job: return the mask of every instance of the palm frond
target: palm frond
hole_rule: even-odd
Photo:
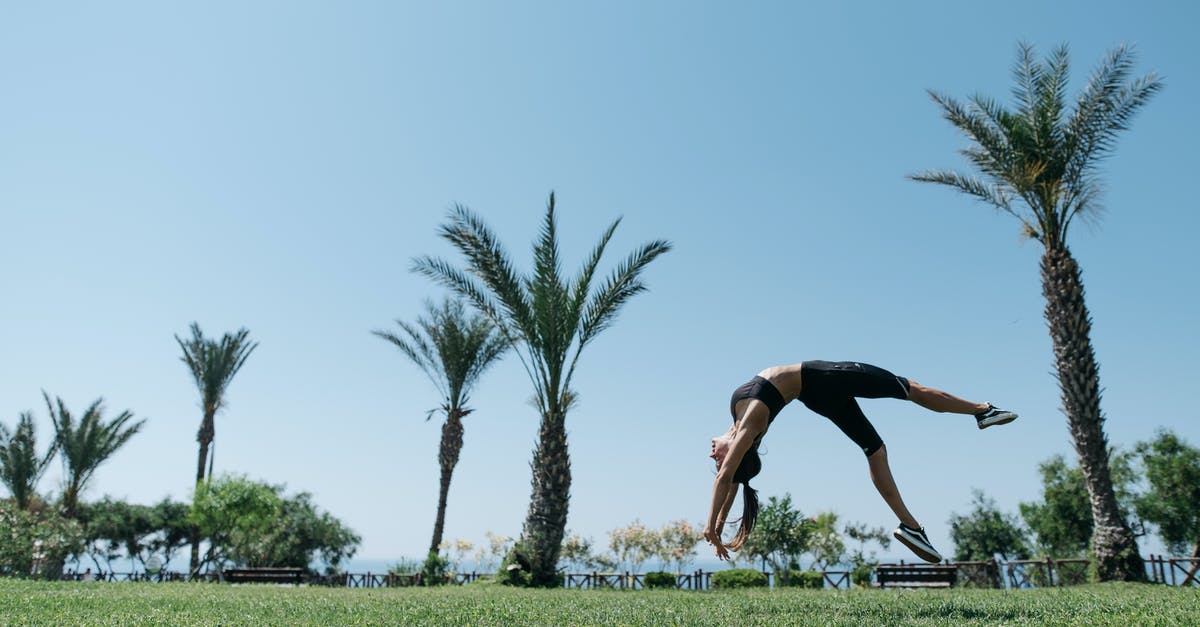
[[[993,169],[1000,172],[1006,171],[1011,167],[1012,159],[1011,141],[1007,134],[1008,128],[1001,127],[994,121],[1000,117],[1000,113],[983,107],[987,102],[981,98],[976,98],[977,102],[974,108],[965,106],[953,98],[930,91],[930,96],[942,109],[944,118],[962,131],[989,156]]]
[[[1013,75],[1014,85],[1012,93],[1018,104],[1017,114],[1023,117],[1029,117],[1037,106],[1037,91],[1036,86],[1041,80],[1042,69],[1041,64],[1037,61],[1035,48],[1032,44],[1021,41],[1018,45],[1018,57],[1013,69]]]
[[[439,234],[468,258],[467,270],[483,282],[512,321],[524,331],[532,330],[533,324],[528,294],[522,289],[522,280],[515,270],[509,256],[494,234],[478,216],[462,205],[456,205],[450,216],[450,222],[441,227]]]
[[[415,257],[411,266],[411,270],[432,280],[466,299],[478,310],[498,325],[509,330],[505,324],[505,319],[498,304],[486,288],[468,274],[445,260],[428,256]]]
[[[574,283],[573,295],[571,301],[571,318],[575,326],[579,324],[586,304],[592,281],[604,252],[615,231],[621,222],[622,218],[617,218],[602,234],[600,239],[583,265]]]
[[[546,375],[553,388],[561,377],[562,370],[576,327],[569,319],[570,311],[568,289],[562,282],[556,229],[554,193],[551,193],[541,233],[534,247],[534,271],[525,284],[529,295],[538,344],[547,370]]]
[[[938,170],[931,170],[907,176],[911,181],[935,183],[951,187],[963,193],[988,203],[1000,210],[1011,215],[1017,216],[1011,207],[1010,196],[1000,185],[991,185],[978,178],[964,175],[954,171]]]
[[[436,365],[436,361],[429,346],[411,325],[398,319],[394,322],[409,335],[409,339],[403,338],[392,332],[383,330],[373,330],[372,334],[392,344],[404,354],[422,370],[443,396],[448,393],[444,379],[444,374],[439,371]]]
[[[655,240],[642,246],[616,267],[610,276],[590,298],[582,319],[578,346],[564,382],[564,387],[569,387],[569,383],[582,349],[600,333],[613,323],[622,306],[633,296],[647,289],[640,279],[640,274],[657,257],[671,250],[672,245],[664,240]]]
[[[1062,116],[1065,108],[1066,92],[1069,82],[1069,70],[1070,60],[1069,47],[1064,44],[1054,50],[1047,61],[1046,68],[1037,84],[1038,100],[1036,122],[1039,138],[1042,144],[1041,148],[1046,151],[1054,150],[1061,142]]]

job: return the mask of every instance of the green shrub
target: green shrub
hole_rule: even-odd
[[[824,578],[822,573],[814,571],[809,571],[789,570],[779,576],[776,581],[776,586],[781,587],[795,587],[811,589],[822,589],[824,586]]]
[[[402,558],[388,568],[388,574],[405,575],[415,574],[422,571],[422,563],[415,560],[410,560],[406,558]]]
[[[447,570],[449,565],[448,561],[436,552],[431,551],[424,563],[421,571],[423,584],[426,586],[433,586],[442,585],[448,583],[449,579]]]
[[[851,573],[851,580],[854,585],[860,587],[870,587],[872,576],[875,568],[875,564],[866,563],[855,566]]]
[[[762,572],[752,569],[731,569],[713,573],[711,581],[712,587],[716,589],[728,589],[762,587],[768,587],[768,577]]]
[[[82,528],[76,521],[63,517],[58,510],[44,509],[32,512],[19,509],[13,499],[0,499],[0,576],[58,578],[62,571],[62,565],[67,555],[80,553],[84,545]],[[35,561],[35,554],[41,557]]]
[[[676,577],[673,573],[661,572],[650,572],[646,573],[643,579],[644,588],[650,589],[657,588],[663,588],[672,589],[676,587]]]

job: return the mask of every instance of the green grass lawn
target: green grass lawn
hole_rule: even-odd
[[[0,579],[0,624],[72,625],[77,624],[248,624],[414,624],[507,626],[585,624],[646,625],[841,624],[847,625],[948,624],[1075,624],[1200,625],[1200,590],[1146,585],[1115,584],[1010,592],[994,590],[898,591],[894,590],[818,591],[805,590],[709,591],[518,590],[489,586],[357,590],[310,587],[281,587],[256,585],[34,582]]]

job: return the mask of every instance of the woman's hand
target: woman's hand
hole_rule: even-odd
[[[727,561],[730,557],[728,551],[724,545],[720,533],[706,526],[703,532],[703,536],[708,543],[714,547],[716,556],[723,561]]]

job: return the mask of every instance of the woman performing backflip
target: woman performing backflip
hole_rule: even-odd
[[[798,364],[768,368],[734,391],[730,407],[734,422],[728,432],[712,439],[712,457],[718,465],[710,510],[703,534],[707,542],[714,546],[718,559],[729,559],[728,549],[739,550],[754,527],[759,508],[757,494],[747,483],[762,470],[758,447],[773,420],[788,402],[798,399],[811,410],[829,419],[857,444],[867,457],[871,479],[887,504],[898,517],[900,523],[893,535],[924,560],[936,563],[943,559],[929,541],[923,528],[905,506],[892,477],[883,442],[854,398],[885,398],[906,399],[933,411],[974,415],[979,429],[1012,422],[1018,414],[996,408],[989,403],[973,403],[934,388],[924,386],[877,367],[859,362],[806,361]],[[721,533],[740,482],[743,486],[743,513],[738,531],[730,543],[723,543]]]

